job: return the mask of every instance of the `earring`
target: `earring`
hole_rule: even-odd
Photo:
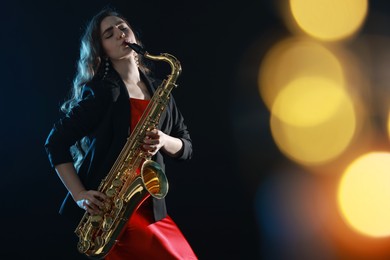
[[[139,59],[138,54],[135,53],[134,55],[134,59],[137,66],[138,68],[139,66]]]
[[[106,57],[105,60],[105,67],[104,71],[105,69],[103,79],[107,76],[109,70],[109,66],[110,66],[108,57]]]

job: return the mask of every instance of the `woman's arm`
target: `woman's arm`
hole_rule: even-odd
[[[104,205],[103,201],[107,198],[104,194],[100,192],[92,190],[87,191],[79,178],[73,165],[73,163],[65,163],[54,166],[56,170],[57,174],[67,189],[70,193],[72,197],[79,207],[87,211],[92,214],[100,214],[101,212],[100,207],[101,209]]]

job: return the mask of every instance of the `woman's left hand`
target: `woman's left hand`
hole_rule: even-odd
[[[146,136],[144,140],[143,149],[148,152],[149,155],[152,156],[156,154],[164,145],[165,144],[166,134],[165,134],[161,131],[157,129],[152,129],[154,130],[148,131],[146,132]]]

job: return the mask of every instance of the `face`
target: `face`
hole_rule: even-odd
[[[118,17],[114,16],[106,16],[102,21],[100,25],[101,38],[102,40],[102,45],[108,57],[112,60],[118,60],[130,57],[130,53],[132,53],[132,49],[125,44],[127,42],[135,43],[136,41],[135,36],[133,32],[126,22],[122,19]]]

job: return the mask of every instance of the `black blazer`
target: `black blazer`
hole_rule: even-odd
[[[129,135],[130,129],[130,104],[128,92],[118,73],[112,69],[109,75],[103,79],[94,79],[83,87],[82,100],[65,116],[55,123],[46,140],[45,147],[50,163],[52,167],[61,163],[74,162],[69,148],[84,136],[88,137],[90,146],[78,171],[78,175],[87,189],[97,189],[103,178],[107,175],[123,147]],[[178,138],[183,142],[183,147],[177,160],[189,160],[192,156],[192,142],[183,117],[176,105],[172,94],[166,109],[160,118],[159,129],[165,133]],[[60,214],[64,215],[70,219],[75,226],[79,223],[85,211],[79,208],[68,192],[60,208]],[[153,208],[155,220],[158,221],[167,215],[165,199],[153,199]],[[145,75],[141,73],[143,79],[147,86],[150,93],[154,93],[158,83]],[[159,152],[152,159],[161,165],[162,169],[165,169],[163,154]]]

